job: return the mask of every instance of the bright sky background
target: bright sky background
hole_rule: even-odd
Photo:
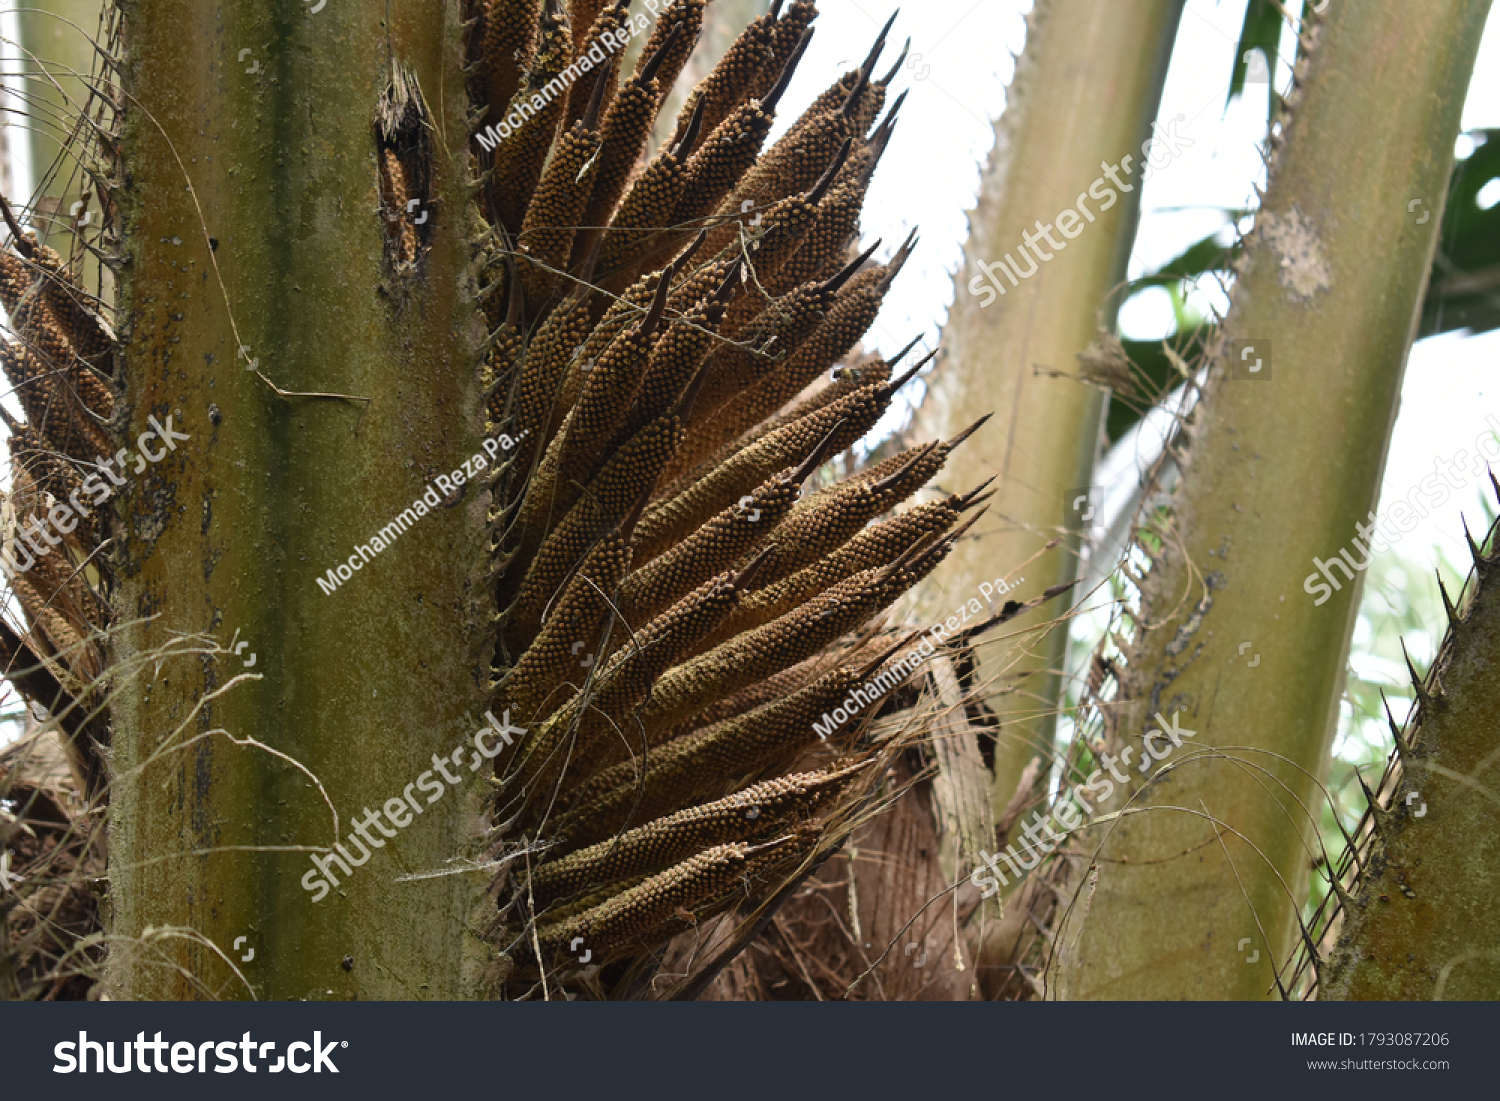
[[[1015,53],[1024,46],[1024,13],[1032,5],[1018,0],[922,0],[902,8],[885,57],[893,60],[906,36],[912,38],[912,56],[891,91],[911,90],[894,137],[872,185],[863,217],[869,244],[879,235],[889,247],[920,225],[921,245],[890,293],[868,342],[891,353],[921,333],[932,348],[953,295],[952,273],[958,264],[982,164],[993,142],[993,120],[1003,109]],[[1178,130],[1195,143],[1144,186],[1141,225],[1128,273],[1135,278],[1226,222],[1218,207],[1243,208],[1266,178],[1257,146],[1265,133],[1267,100],[1263,86],[1253,86],[1225,110],[1231,64],[1247,0],[1187,0],[1159,114],[1186,117]],[[1382,491],[1382,503],[1408,496],[1441,455],[1446,459],[1481,436],[1486,413],[1500,417],[1500,381],[1487,381],[1500,370],[1500,331],[1475,338],[1451,334],[1419,342],[1412,350]],[[816,34],[783,106],[783,126],[829,83],[825,75],[844,71],[865,54],[894,5],[882,0],[820,0]],[[1438,564],[1435,546],[1443,547],[1451,563],[1467,563],[1460,513],[1476,532],[1483,526],[1480,479],[1474,479],[1397,545],[1401,555]],[[1463,129],[1500,128],[1500,14],[1491,13],[1462,120]],[[1162,335],[1170,328],[1171,314],[1164,291],[1156,302],[1144,296],[1120,318],[1126,335],[1143,339]],[[1291,29],[1285,28],[1275,81],[1283,91],[1290,81]],[[1225,306],[1217,288],[1193,301],[1200,309]]]

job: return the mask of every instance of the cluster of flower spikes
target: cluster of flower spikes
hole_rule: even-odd
[[[0,518],[0,549],[7,587],[17,600],[24,631],[0,619],[0,657],[7,675],[30,700],[45,708],[60,722],[77,788],[92,797],[103,793],[106,782],[102,753],[109,734],[96,686],[106,661],[101,634],[110,621],[108,594],[113,579],[107,557],[99,553],[107,537],[105,515],[95,503],[112,491],[100,472],[111,452],[109,425],[117,404],[116,341],[107,323],[97,314],[74,269],[32,233],[23,231],[2,197],[0,211],[10,231],[9,247],[0,251],[0,300],[10,320],[11,337],[0,341],[0,364],[25,418],[19,421],[0,407],[8,432],[11,484]]]
[[[677,0],[660,13],[629,76],[618,53],[563,89],[576,64],[627,24],[629,1],[483,0],[472,7],[470,88],[479,129],[508,118],[509,136],[473,147],[486,235],[480,247],[481,299],[491,329],[484,374],[490,425],[520,442],[494,483],[495,711],[525,731],[497,761],[493,791],[495,981],[510,996],[530,996],[551,978],[611,997],[641,989],[667,941],[719,915],[764,904],[826,857],[875,788],[879,751],[856,732],[821,741],[812,724],[903,650],[868,625],[939,563],[974,521],[979,490],[905,507],[965,437],[920,445],[810,493],[805,485],[821,465],[868,434],[924,360],[895,377],[899,356],[829,373],[862,339],[915,242],[910,237],[885,264],[855,253],[861,206],[900,109],[885,93],[902,60],[876,77],[889,23],[860,67],[839,79],[772,145],[766,140],[818,14],[812,0],[796,0],[753,21],[685,101],[668,141],[646,156],[657,114],[702,30],[706,0]]]

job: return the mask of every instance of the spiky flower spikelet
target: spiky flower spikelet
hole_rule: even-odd
[[[940,470],[952,445],[932,443],[807,497],[803,486],[821,464],[868,433],[906,379],[881,360],[814,386],[860,342],[915,243],[910,239],[884,264],[857,252],[859,206],[895,120],[875,68],[886,30],[858,69],[838,79],[776,144],[766,139],[806,45],[816,8],[803,0],[754,21],[686,101],[668,142],[652,157],[645,148],[667,89],[701,23],[702,4],[677,4],[662,12],[632,73],[580,73],[563,113],[546,96],[558,62],[516,56],[514,42],[594,42],[624,19],[620,5],[489,3],[476,5],[474,41],[506,46],[475,51],[476,165],[486,236],[477,261],[493,335],[487,370],[492,430],[526,434],[511,466],[494,477],[495,710],[528,732],[497,760],[494,799],[494,983],[505,997],[539,996],[545,987],[625,997],[669,938],[728,910],[752,911],[836,849],[872,787],[878,750],[851,739],[822,743],[812,723],[896,654],[847,640],[947,555],[971,498],[951,497],[884,520]],[[536,121],[514,113],[535,92]]]

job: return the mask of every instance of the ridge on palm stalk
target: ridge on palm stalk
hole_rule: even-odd
[[[664,146],[647,157],[652,128],[701,31],[707,0],[678,0],[659,13],[632,72],[621,71],[629,0],[475,0],[468,12],[468,88],[474,110],[472,244],[487,338],[479,365],[490,436],[505,432],[516,445],[489,476],[490,570],[479,598],[492,634],[492,710],[521,732],[495,760],[491,800],[492,909],[478,921],[491,946],[490,993],[509,998],[545,996],[560,985],[601,998],[641,995],[673,937],[733,912],[727,933],[670,992],[689,997],[750,940],[775,907],[875,809],[886,763],[905,740],[872,738],[852,723],[823,739],[813,722],[906,652],[910,640],[869,623],[942,560],[974,520],[981,488],[894,511],[924,488],[967,434],[919,445],[809,493],[814,472],[868,433],[926,359],[896,371],[906,352],[822,377],[857,347],[916,242],[909,237],[884,264],[858,249],[860,208],[901,106],[886,90],[902,61],[877,74],[890,22],[859,67],[836,80],[775,144],[766,140],[818,14],[812,0],[794,0],[753,21],[687,99]],[[77,526],[39,546],[34,565],[8,564],[26,631],[0,630],[11,681],[59,722],[79,789],[98,805],[107,796],[109,728],[102,691],[113,584],[106,500],[90,506],[124,383],[105,306],[82,292],[74,269],[14,222],[10,250],[0,255],[0,296],[15,330],[0,359],[27,417],[9,437],[15,476],[4,536],[8,555],[64,501],[79,509]],[[388,260],[399,269],[421,266],[433,228],[399,217],[411,196],[424,194],[428,114],[415,83],[395,69],[375,131]],[[1025,610],[1011,603],[990,625]]]

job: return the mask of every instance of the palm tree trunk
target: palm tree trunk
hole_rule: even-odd
[[[923,435],[951,437],[972,422],[977,412],[996,412],[958,454],[970,482],[997,476],[989,515],[922,588],[912,619],[932,623],[1001,575],[1019,585],[1018,600],[1075,578],[1079,524],[1065,497],[1076,487],[1088,488],[1104,405],[1100,392],[1077,381],[1077,356],[1095,340],[1101,324],[1112,333],[1118,299],[1110,293],[1124,277],[1138,217],[1140,186],[1090,190],[1102,170],[1149,139],[1182,6],[1179,0],[1138,0],[1101,6],[1091,0],[1041,0],[1028,18],[1028,35],[981,187],[956,298],[943,335],[944,354],[917,423]],[[986,687],[988,705],[1001,725],[994,756],[988,821],[964,825],[966,867],[993,838],[993,825],[1032,758],[1050,759],[1067,630],[1060,625],[1043,634],[1025,633],[1019,646],[986,645],[978,651],[975,682]],[[1007,254],[1035,275],[1022,282],[994,266]],[[1050,220],[1075,203],[1078,208],[1063,234]],[[1040,261],[1021,246],[1027,233],[1052,260]],[[1053,252],[1037,232],[1043,221],[1062,247]]]
[[[483,625],[469,603],[483,560],[485,492],[472,483],[369,558],[354,552],[479,449],[475,319],[465,221],[469,164],[456,4],[314,4],[157,0],[127,4],[129,43],[122,332],[129,390],[125,445],[168,417],[188,438],[121,490],[122,587],[117,645],[111,893],[115,938],[110,980],[115,997],[454,998],[473,992],[478,960],[469,920],[483,887],[482,872],[400,881],[476,854],[482,782],[467,767],[448,798],[429,806],[410,786],[483,720]],[[368,865],[333,871],[327,897],[308,886],[314,858],[339,841],[356,856],[361,820],[371,839]],[[425,804],[394,837],[369,822],[400,799]],[[172,641],[184,633],[249,644],[204,656]],[[363,572],[326,594],[316,580],[351,559]]]
[[[1176,754],[1151,769],[1170,770],[1135,806],[1154,809],[1111,822],[1098,865],[1098,884],[1062,931],[1062,994],[1074,998],[1255,998],[1277,989],[1273,969],[1288,958],[1315,848],[1318,781],[1326,772],[1362,575],[1346,569],[1335,592],[1314,560],[1369,561],[1355,530],[1375,505],[1406,358],[1434,249],[1460,114],[1489,0],[1461,0],[1412,19],[1408,6],[1388,2],[1331,6],[1305,28],[1297,88],[1271,169],[1271,181],[1237,276],[1223,347],[1199,411],[1172,517],[1146,585],[1110,723],[1137,787],[1144,747]],[[1159,722],[1193,732],[1180,749],[1148,736]],[[1404,91],[1371,110],[1381,88]]]
[[[1337,945],[1319,976],[1321,1000],[1491,1000],[1500,986],[1500,917],[1492,903],[1497,865],[1487,840],[1500,834],[1500,801],[1494,793],[1493,764],[1500,756],[1500,720],[1493,702],[1500,697],[1500,665],[1495,661],[1500,622],[1495,531],[1492,527],[1483,553],[1475,546],[1475,568],[1468,591],[1450,611],[1450,627],[1432,669],[1417,685],[1419,709],[1407,732],[1395,731],[1399,759],[1381,787],[1387,798],[1372,811],[1373,827],[1356,859],[1359,876]]]

